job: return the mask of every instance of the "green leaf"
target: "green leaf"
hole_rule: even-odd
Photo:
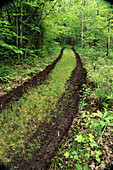
[[[104,120],[113,120],[113,116],[109,116]]]
[[[95,150],[96,154],[96,156],[99,156],[103,153],[99,150]]]
[[[70,156],[69,152],[67,152],[63,155],[67,158],[69,158],[69,154]]]
[[[108,108],[108,105],[110,105],[104,102],[102,103],[104,106],[104,107]]]
[[[94,141],[93,141],[89,143],[92,148],[98,145],[97,144],[95,141]]]
[[[100,121],[101,127],[102,129],[107,123],[103,121]]]
[[[78,136],[74,139],[79,142],[84,142],[85,140],[85,138],[81,135],[76,135]]]
[[[90,170],[89,166],[88,165],[87,163],[84,168],[84,170]]]
[[[90,122],[94,124],[95,122],[96,124],[100,122],[96,119],[91,119],[92,122]]]
[[[96,159],[99,163],[101,160],[97,155]]]
[[[39,32],[40,32],[40,28],[38,27],[35,27],[31,28],[31,30],[35,30]]]
[[[90,157],[90,153],[87,153],[85,154],[88,160]]]
[[[103,114],[98,110],[97,109],[97,113],[100,118],[104,117],[103,116]]]
[[[82,170],[82,166],[79,164],[75,164],[75,165],[77,169],[78,170]]]
[[[113,123],[109,123],[109,126],[113,126]]]
[[[98,133],[102,134],[102,129],[99,125],[97,128]]]
[[[92,149],[91,151],[91,155],[95,155],[94,151]]]
[[[92,113],[93,116],[101,117],[102,116],[97,113]]]
[[[91,133],[87,134],[89,135],[89,140],[92,141],[93,141],[94,137]]]
[[[104,116],[105,119],[108,115],[110,113],[107,111],[105,111]]]
[[[76,160],[80,160],[79,159],[78,155],[76,151],[74,151],[71,153],[75,156],[72,157]]]

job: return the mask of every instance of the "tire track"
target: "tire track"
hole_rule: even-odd
[[[16,158],[12,160],[9,164],[9,166],[15,166],[18,162],[19,166],[18,170],[26,170],[24,169],[31,170],[47,170],[48,168],[48,164],[50,160],[54,155],[54,154],[58,147],[62,139],[65,134],[69,129],[72,123],[73,118],[78,111],[78,107],[80,96],[79,97],[79,92],[82,87],[83,84],[86,83],[86,77],[87,73],[85,68],[83,68],[81,60],[79,55],[75,50],[73,47],[72,49],[76,57],[77,62],[77,66],[76,67],[73,71],[70,78],[67,83],[67,88],[60,99],[59,98],[57,112],[52,111],[51,113],[53,120],[54,123],[55,121],[55,125],[50,127],[51,126],[45,126],[47,131],[43,132],[47,134],[43,140],[41,148],[33,153],[32,154],[32,158],[28,161],[30,162],[22,162],[22,160],[21,159],[19,163],[16,159]],[[58,115],[61,111],[62,113],[61,117],[57,118],[55,118],[55,115]],[[35,135],[38,135],[39,130],[38,128]],[[49,142],[44,142],[45,140]]]

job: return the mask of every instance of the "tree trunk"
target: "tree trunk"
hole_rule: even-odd
[[[22,15],[22,10],[23,4],[23,0],[21,0],[20,7],[20,37],[19,48],[22,48],[22,18],[23,20]]]
[[[16,40],[16,47],[19,48],[19,40],[18,36],[20,35],[19,32],[19,16],[16,16],[15,23],[16,21],[16,35],[17,33]],[[17,7],[15,4],[14,0],[12,1],[13,3],[13,5],[15,9],[16,13],[17,15],[19,10],[18,5],[18,1],[17,3]],[[17,55],[18,59],[20,56],[19,52]]]
[[[84,8],[84,2],[82,0],[82,17],[81,30],[81,46],[83,49],[83,25],[84,13],[83,6]]]
[[[9,10],[9,6],[7,4],[6,11],[7,9],[8,20],[11,25],[11,19]]]
[[[107,44],[107,51],[106,56],[110,55],[109,54],[110,44],[110,37],[111,23],[111,18],[110,13],[111,15],[111,10],[109,10],[108,13],[108,31]]]

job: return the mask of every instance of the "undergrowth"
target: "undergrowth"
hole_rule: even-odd
[[[89,80],[89,81],[93,83],[94,87],[91,98],[95,98],[97,101],[101,102],[105,101],[107,103],[111,104],[112,107],[113,103],[113,63],[112,65],[113,57],[113,52],[110,52],[109,56],[106,56],[105,52],[94,50],[93,48],[91,49],[87,49],[87,48],[83,50],[79,49],[80,51],[81,56],[83,56],[83,60],[88,73],[87,77]]]
[[[3,111],[0,115],[0,161],[6,163],[10,161],[14,156],[18,154],[22,156],[26,160],[30,158],[32,152],[36,149],[40,148],[40,140],[41,136],[37,136],[37,139],[34,139],[34,141],[28,143],[28,146],[26,150],[25,145],[25,144],[27,140],[31,137],[41,123],[46,122],[48,123],[51,122],[51,112],[56,106],[57,101],[65,90],[65,86],[66,82],[69,78],[73,69],[75,68],[76,64],[76,62],[74,54],[72,51],[73,50],[65,49],[63,55],[61,59],[56,65],[55,67],[49,75],[48,79],[45,82],[45,83],[35,88],[29,90],[27,94],[24,94],[22,98],[19,101],[12,104],[11,108],[3,110]],[[43,135],[44,131],[43,133],[42,131],[42,137]]]
[[[60,48],[61,47],[57,46],[53,53],[49,56],[39,56],[35,54],[35,55],[30,56],[26,58],[20,57],[22,58],[17,59],[9,58],[5,58],[1,60],[0,65],[0,95],[4,94],[6,92],[10,91],[12,89],[17,87],[17,85],[22,83],[38,72],[42,71],[46,66],[52,63],[57,56]]]

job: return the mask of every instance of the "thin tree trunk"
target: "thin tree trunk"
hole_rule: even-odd
[[[16,42],[16,47],[18,48],[19,47],[19,43],[18,34],[19,34],[18,27],[18,17],[16,17],[16,35],[17,33]],[[18,57],[19,59],[19,56]]]
[[[19,33],[19,16],[16,16],[16,35],[17,33],[16,40],[16,47],[19,48],[19,37],[18,39]],[[17,8],[18,4],[18,1],[17,3],[17,7],[15,4],[14,0],[12,1],[13,3],[13,5],[16,11],[16,14],[18,14],[18,6]],[[19,52],[17,55],[18,59],[20,56]]]
[[[22,18],[23,20],[22,15],[22,10],[23,4],[23,0],[21,0],[20,7],[20,15],[21,13],[20,20],[20,37],[19,48],[22,48],[23,43],[22,45],[23,42],[22,41]]]
[[[82,22],[81,25],[82,23],[81,28],[81,46],[83,49],[83,23],[84,15],[84,11],[82,8]],[[83,9],[84,5],[82,1],[82,7]]]
[[[7,9],[8,20],[11,25],[11,19],[9,10],[9,6],[7,5],[6,9]]]
[[[18,28],[18,16],[16,16],[16,34],[17,34],[17,37],[16,37],[16,46],[17,46],[17,48],[19,48],[19,39],[18,40],[19,30],[18,29],[20,29]],[[18,9],[16,8],[16,12],[18,14]],[[20,57],[18,56],[18,57]],[[16,6],[15,6],[16,7]]]
[[[106,56],[110,55],[109,54],[110,44],[110,37],[111,23],[111,19],[110,15],[111,11],[108,11],[108,31],[107,44],[107,51]]]
[[[99,14],[99,8],[98,10],[99,6],[99,3],[97,3],[97,17]]]

